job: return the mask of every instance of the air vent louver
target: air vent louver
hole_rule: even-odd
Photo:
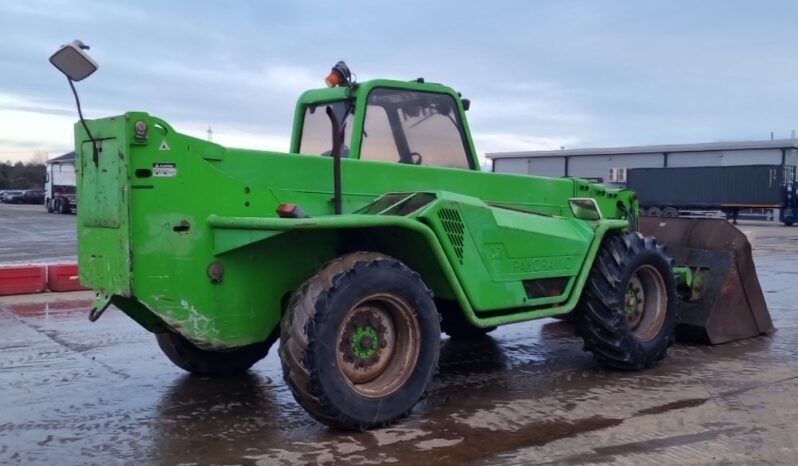
[[[452,246],[462,266],[463,263],[465,231],[463,222],[460,214],[457,210],[449,208],[444,208],[438,211],[438,216]]]

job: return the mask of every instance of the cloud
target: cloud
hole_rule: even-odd
[[[146,16],[145,10],[136,7],[128,2],[111,2],[99,0],[88,1],[56,0],[27,0],[23,2],[6,2],[0,3],[0,12],[10,15],[35,20],[42,18],[56,18],[60,20],[88,22],[93,22],[100,18],[117,20],[121,18],[141,18]]]
[[[86,114],[91,117],[141,110],[160,116],[179,128],[203,137],[208,125],[214,128],[219,142],[284,149],[290,136],[295,99],[307,88],[318,87],[332,63],[345,58],[362,80],[376,77],[417,78],[451,85],[473,101],[469,120],[479,152],[584,146],[687,142],[768,137],[771,130],[786,136],[797,126],[791,105],[798,95],[798,61],[793,59],[798,30],[792,25],[798,14],[798,3],[782,0],[770,2],[766,8],[754,2],[720,0],[655,2],[509,1],[500,3],[426,2],[411,0],[398,4],[352,0],[343,15],[341,5],[327,2],[234,3],[140,0],[134,3],[93,0],[32,0],[0,3],[0,67],[0,139],[4,141],[0,159],[7,157],[15,140],[22,158],[32,147],[69,148],[75,115],[72,97],[61,76],[45,60],[58,45],[79,37],[91,45],[101,70],[78,86]]]
[[[288,151],[290,143],[290,133],[280,134],[250,131],[242,131],[241,129],[224,125],[210,127],[212,131],[212,141],[228,147],[270,151],[284,152]],[[179,131],[185,134],[202,139],[207,139],[207,135],[208,126],[203,127],[202,123],[190,122],[176,122],[173,126]]]
[[[497,152],[510,151],[555,150],[564,147],[569,148],[579,143],[579,138],[569,137],[523,136],[513,133],[489,133],[477,132],[473,134],[474,142],[481,154]]]
[[[28,160],[37,151],[44,151],[51,155],[58,155],[72,150],[72,128],[73,118],[62,116],[29,111],[0,109],[0,122],[3,122],[2,135],[0,135],[0,160]]]

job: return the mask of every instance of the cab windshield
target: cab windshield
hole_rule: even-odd
[[[408,164],[438,166],[458,168],[470,168],[470,161],[464,131],[455,100],[449,95],[442,93],[415,91],[403,89],[377,88],[370,93],[367,101],[363,137],[360,153],[360,159],[403,163]]]

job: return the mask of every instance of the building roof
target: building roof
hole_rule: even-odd
[[[72,151],[48,160],[47,162],[48,164],[57,163],[75,163],[76,155],[74,151]]]
[[[778,149],[798,149],[798,139],[775,139],[774,140],[719,142],[684,144],[613,147],[553,150],[507,152],[487,153],[486,157],[490,159],[525,158],[534,157],[571,156],[636,154],[659,153],[697,152],[733,150]]]

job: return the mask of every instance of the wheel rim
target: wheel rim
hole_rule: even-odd
[[[668,299],[664,279],[657,269],[649,265],[643,265],[636,269],[629,280],[625,297],[624,308],[627,323],[636,338],[640,341],[648,341],[654,338],[662,328],[667,313]]]
[[[412,308],[404,299],[389,293],[380,293],[368,297],[355,304],[347,313],[340,327],[336,352],[337,365],[344,379],[351,388],[359,394],[368,397],[381,397],[391,394],[405,383],[415,368],[419,353],[420,331],[418,322]]]

